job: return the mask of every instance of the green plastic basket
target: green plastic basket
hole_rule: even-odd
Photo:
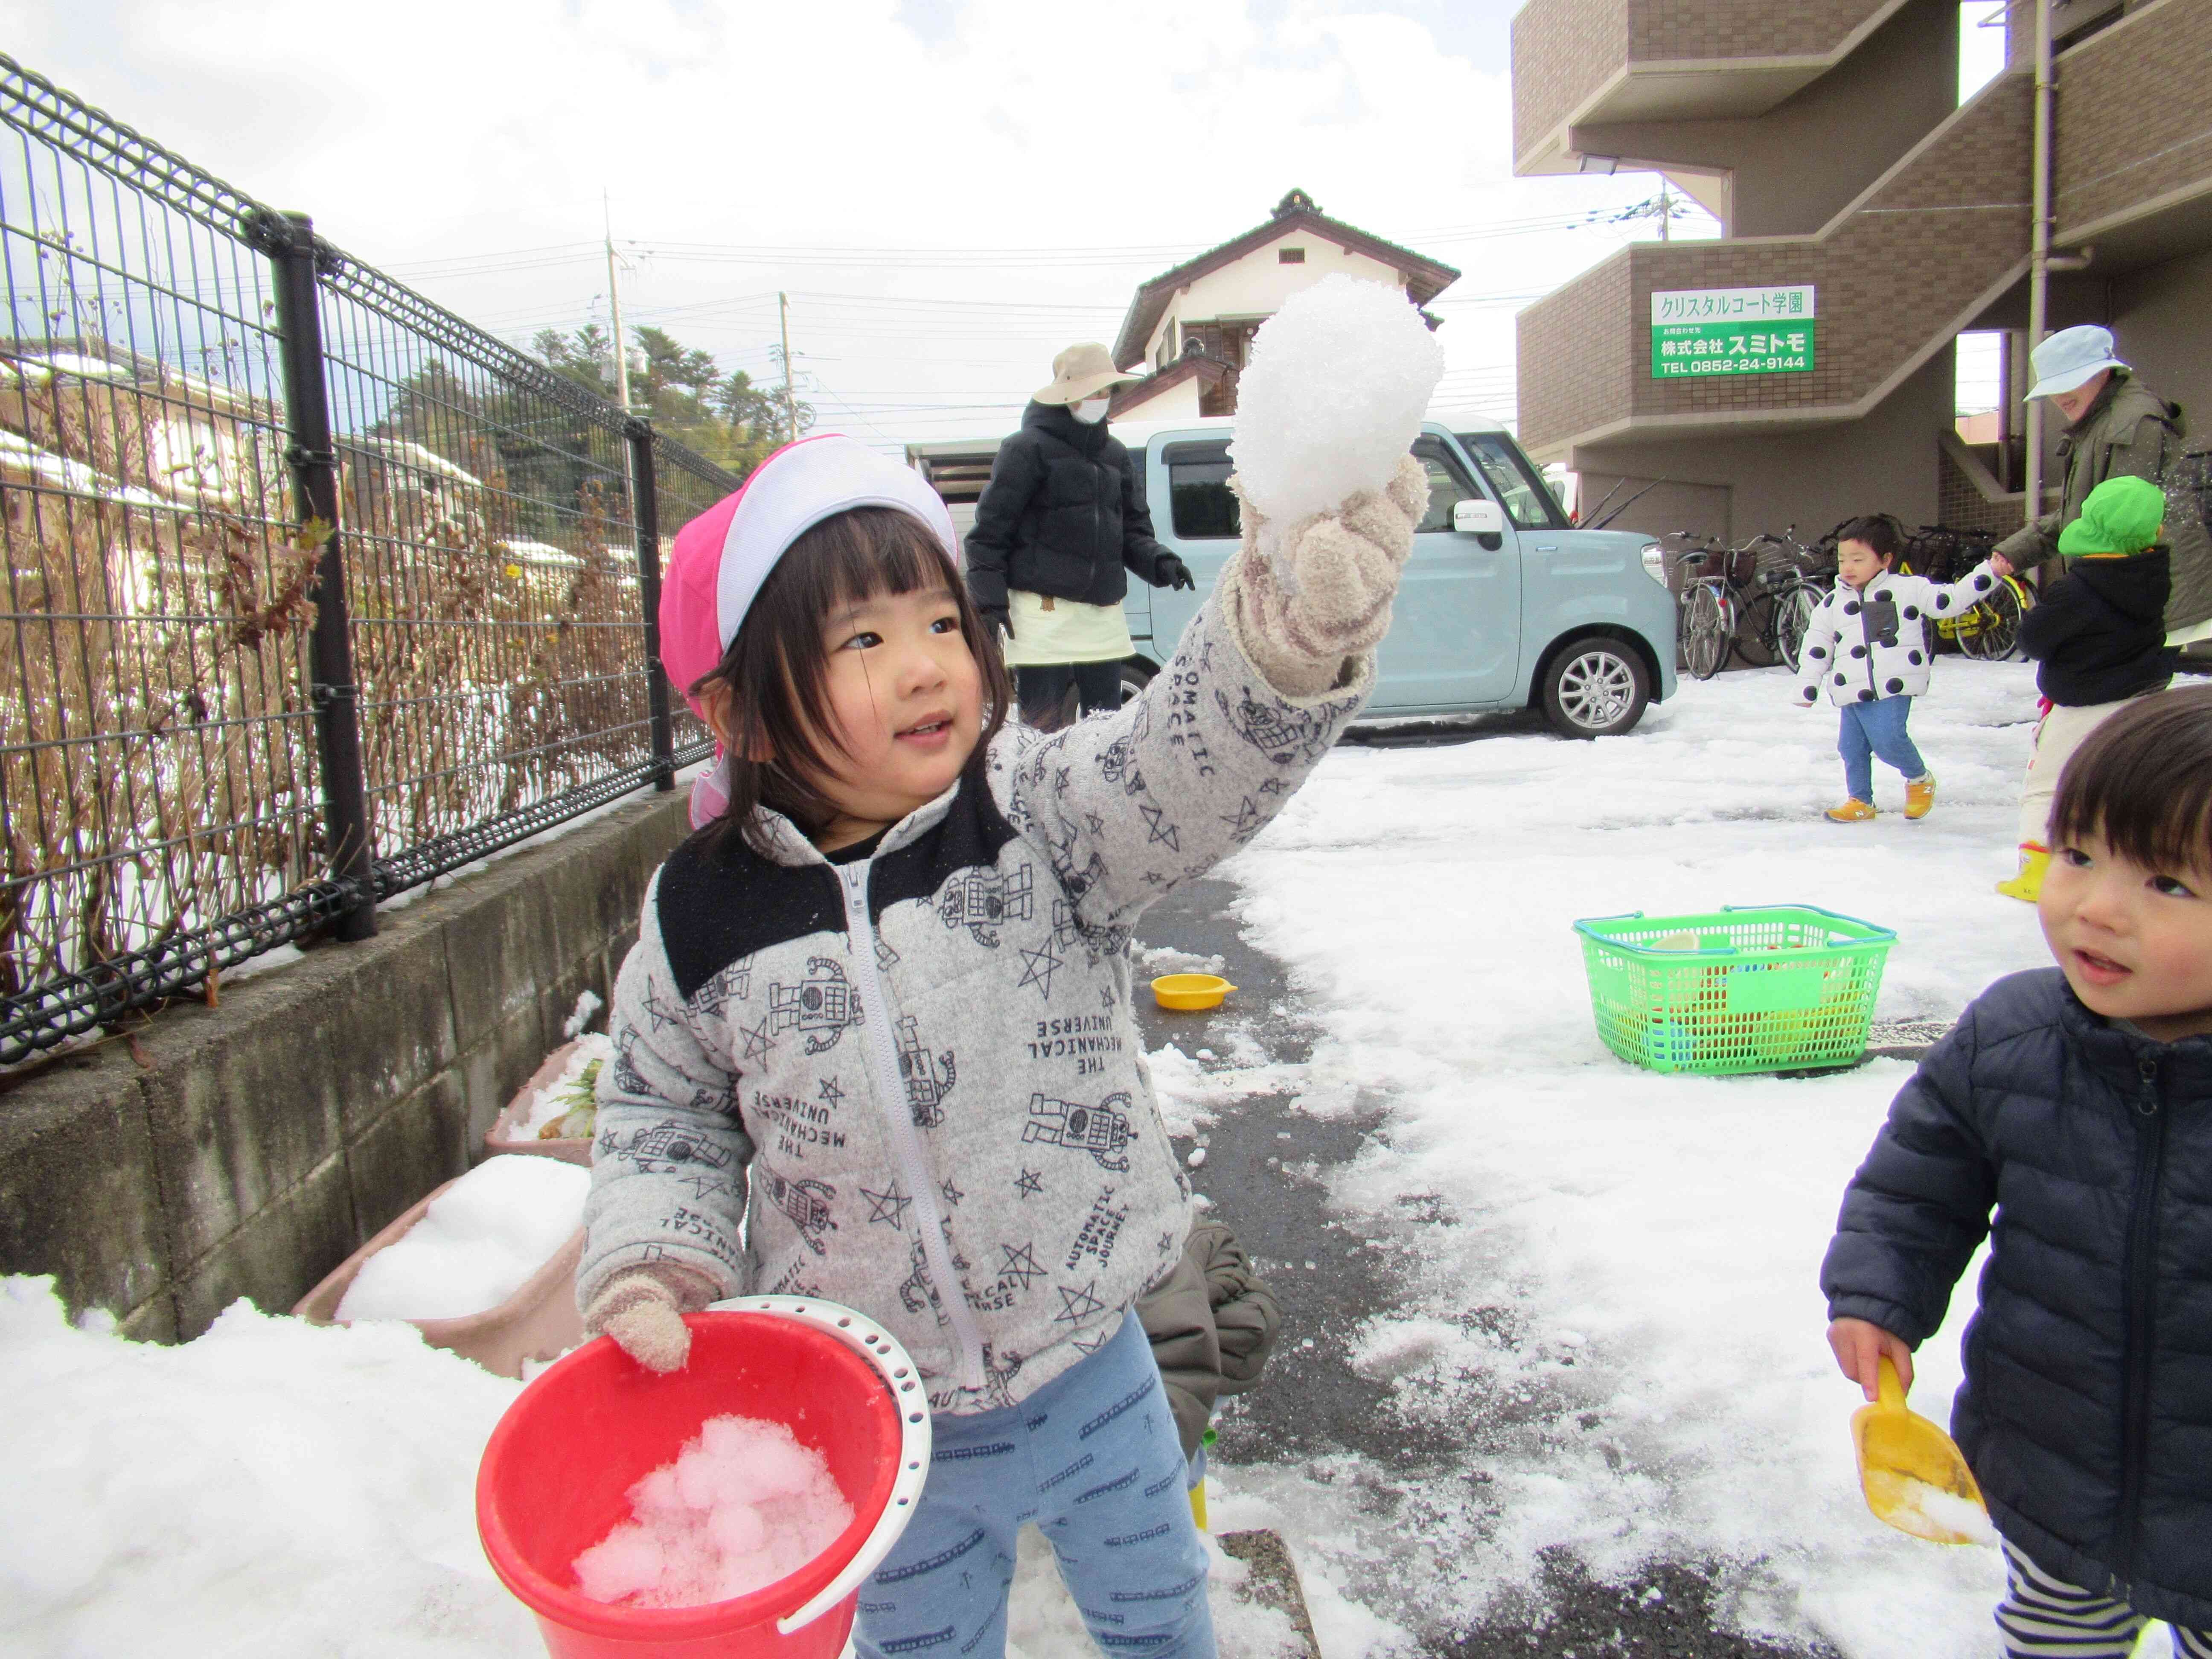
[[[1863,1053],[1887,956],[1897,936],[1893,930],[1809,906],[1727,907],[1721,912],[1655,918],[1638,914],[1577,921],[1598,1033],[1616,1056],[1653,1071],[1726,1074],[1849,1065]]]

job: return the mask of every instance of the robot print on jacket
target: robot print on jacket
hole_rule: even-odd
[[[838,1230],[830,1206],[836,1194],[836,1188],[817,1179],[790,1179],[771,1170],[761,1176],[761,1186],[771,1202],[791,1221],[807,1249],[818,1256],[827,1254],[820,1234]]]
[[[1103,1170],[1121,1173],[1131,1168],[1127,1149],[1135,1134],[1130,1122],[1131,1096],[1125,1092],[1114,1092],[1096,1106],[1059,1101],[1039,1092],[1032,1095],[1023,1136],[1024,1143],[1042,1143],[1090,1154]]]
[[[795,1027],[806,1036],[805,1051],[816,1054],[833,1048],[847,1030],[862,1024],[860,997],[848,981],[842,964],[830,958],[817,957],[808,958],[806,977],[796,986],[771,983],[769,989],[771,1029],[778,1033]]]
[[[1225,690],[1214,690],[1215,702],[1235,732],[1278,765],[1314,762],[1329,746],[1338,723],[1323,709],[1299,709],[1261,702],[1247,691],[1233,704]]]
[[[999,928],[1003,922],[1031,919],[1034,902],[1032,866],[1025,861],[1012,870],[1002,872],[976,866],[963,872],[948,883],[940,894],[938,908],[945,927],[951,931],[964,927],[977,944],[994,949],[1001,944]]]
[[[898,1062],[913,1122],[918,1128],[937,1128],[945,1118],[942,1103],[957,1079],[954,1051],[947,1049],[933,1058],[921,1042],[915,1016],[905,1015],[896,1022]]]

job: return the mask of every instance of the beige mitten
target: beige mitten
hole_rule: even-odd
[[[1260,550],[1263,520],[1249,501],[1243,501],[1243,544],[1224,584],[1224,610],[1240,650],[1276,691],[1291,697],[1317,697],[1350,684],[1358,672],[1358,659],[1381,641],[1390,627],[1393,596],[1429,497],[1425,472],[1419,462],[1407,456],[1384,490],[1353,495],[1334,510],[1296,521],[1282,532],[1279,557],[1290,571],[1288,581],[1279,577],[1276,562]]]
[[[658,1261],[626,1269],[608,1280],[582,1312],[586,1334],[607,1335],[637,1363],[663,1374],[683,1367],[687,1358],[691,1337],[682,1314],[704,1308],[717,1297],[716,1285],[704,1273],[672,1262]]]

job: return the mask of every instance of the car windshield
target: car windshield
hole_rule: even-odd
[[[1568,521],[1550,491],[1510,437],[1498,432],[1457,434],[1459,441],[1493,489],[1516,527],[1522,529],[1564,528]]]

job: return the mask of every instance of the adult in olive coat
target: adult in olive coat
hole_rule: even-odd
[[[2057,448],[2064,466],[2059,506],[1996,544],[2001,574],[2034,567],[2057,556],[2059,532],[2077,518],[2088,493],[2110,477],[2135,476],[2163,487],[2183,452],[2187,427],[2181,408],[2147,389],[2114,354],[2113,337],[2102,327],[2084,325],[2055,333],[2032,354],[2037,377],[2029,396],[2047,398],[2067,425]],[[2212,621],[2212,541],[2197,524],[2168,526],[2172,551],[2172,580],[2164,619],[2168,636],[2191,635]]]
[[[1054,381],[1034,395],[1018,431],[1002,441],[965,543],[965,572],[971,595],[985,620],[1006,634],[1024,720],[1033,725],[1054,725],[1066,692],[1077,690],[1085,714],[1119,705],[1121,661],[1133,652],[1121,611],[1129,572],[1153,586],[1195,586],[1182,560],[1158,544],[1127,447],[1110,435],[1104,418],[1111,385],[1133,377],[1115,368],[1104,346],[1085,343],[1067,349],[1054,360]]]
[[[2119,1593],[2141,1613],[2197,1630],[2212,1628],[2212,1035],[2160,1042],[2089,1011],[2056,968],[2016,974],[1991,985],[1919,1065],[1849,1188],[1820,1279],[1832,1318],[1864,1320],[1916,1348],[1942,1325],[1954,1287],[1986,1234],[1993,1249],[1963,1340],[1964,1382],[1954,1400],[1950,1425],[1980,1485],[1998,1531],[2046,1572],[2097,1593]]]

